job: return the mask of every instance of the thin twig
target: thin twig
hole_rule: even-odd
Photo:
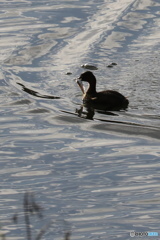
[[[35,239],[36,240],[40,240],[42,236],[46,233],[47,229],[51,226],[52,222],[49,222],[49,223],[43,226],[40,230],[38,234]]]
[[[63,240],[70,240],[71,233],[70,232],[66,232],[65,235],[65,239]]]
[[[30,223],[29,214],[30,210],[29,197],[29,193],[26,192],[24,195],[24,203],[23,201],[24,207],[24,216],[25,220],[26,228],[27,239],[30,240],[32,239],[31,232]]]

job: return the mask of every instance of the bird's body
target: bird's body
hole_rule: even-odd
[[[95,107],[96,108],[102,108],[106,110],[115,110],[126,109],[129,103],[128,99],[118,92],[113,90],[107,90],[99,92],[96,91],[96,79],[92,72],[88,71],[83,73],[82,73],[79,78],[80,81],[88,82],[89,84],[89,86],[87,90],[83,95],[83,101],[85,104],[89,104]]]

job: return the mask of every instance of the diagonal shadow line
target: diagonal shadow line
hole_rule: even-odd
[[[39,93],[36,91],[30,89],[26,87],[22,84],[17,82],[18,85],[22,86],[22,90],[26,92],[31,95],[41,98],[52,99],[61,99],[61,97],[54,96],[48,95],[43,95]]]

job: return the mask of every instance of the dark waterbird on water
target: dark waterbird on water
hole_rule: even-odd
[[[107,90],[99,92],[96,91],[96,79],[92,72],[91,71],[87,71],[83,73],[82,73],[78,79],[77,78],[77,82],[81,89],[83,93],[83,100],[84,104],[89,106],[89,105],[99,109],[100,108],[106,110],[116,110],[125,109],[127,108],[129,103],[128,99],[118,92],[113,90]],[[86,92],[84,90],[82,82],[88,82],[89,86]]]

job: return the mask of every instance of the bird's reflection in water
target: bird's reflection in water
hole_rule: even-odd
[[[86,110],[84,110],[84,106],[81,106],[80,109],[76,109],[76,114],[77,112],[78,117],[87,119],[92,120],[93,120],[94,114],[95,114],[95,110],[92,108],[86,108]]]
[[[76,109],[76,112],[78,116],[79,117],[91,120],[94,120],[94,118],[93,118],[95,114],[95,112],[106,115],[118,116],[118,114],[113,113],[113,112],[101,110],[96,109],[91,106],[86,106],[82,105],[79,109]]]

